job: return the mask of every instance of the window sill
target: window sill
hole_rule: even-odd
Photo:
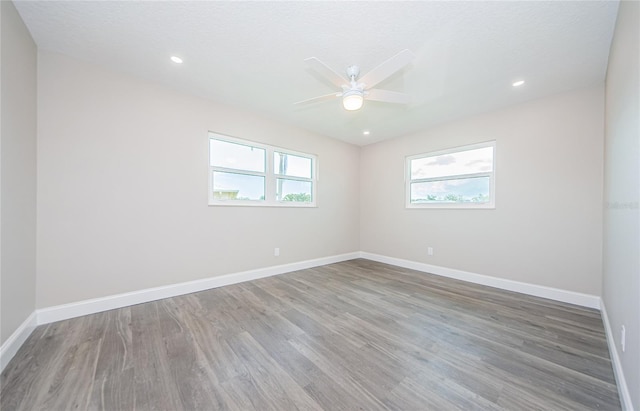
[[[318,208],[317,204],[300,204],[285,202],[287,203],[268,203],[246,202],[209,202],[208,205],[210,207],[250,207],[273,208]]]
[[[496,209],[495,204],[469,205],[467,204],[422,204],[418,205],[405,205],[405,209],[413,210],[436,209],[446,209],[469,210],[491,210]]]

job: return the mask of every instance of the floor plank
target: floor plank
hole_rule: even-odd
[[[35,330],[0,376],[0,410],[70,409],[89,410],[415,410],[620,410],[620,405],[599,311],[473,284],[365,260],[353,260],[44,325]]]

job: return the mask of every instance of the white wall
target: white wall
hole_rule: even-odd
[[[361,250],[372,253],[485,275],[598,296],[601,292],[603,141],[603,88],[599,87],[554,96],[482,115],[457,121],[416,134],[364,147],[361,153]],[[492,210],[462,210],[404,209],[404,164],[405,156],[496,139],[496,208]],[[427,246],[434,247],[434,256],[427,256]]]
[[[640,183],[640,54],[640,2],[621,1],[617,23],[610,53],[606,82],[605,183],[603,299],[615,342],[614,347],[620,360],[631,399],[637,410],[640,405]],[[626,351],[622,352],[620,340],[622,324],[626,329]]]
[[[358,251],[358,174],[359,148],[277,123],[254,114],[176,92],[126,75],[113,72],[54,53],[40,52],[38,66],[38,252],[37,307],[44,307],[147,288],[351,252]],[[319,155],[319,208],[208,207],[208,130]],[[274,257],[274,247],[280,247],[280,257]]]
[[[32,313],[35,308],[36,244],[36,78],[37,53],[35,44],[11,1],[1,1],[0,5],[1,69],[0,82],[1,86],[0,167],[0,255],[0,344],[4,344],[7,340]]]

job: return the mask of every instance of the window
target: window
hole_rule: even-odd
[[[491,141],[442,151],[411,156],[406,158],[406,207],[411,208],[493,208],[495,204],[495,141]]]
[[[299,206],[316,206],[317,172],[317,161],[314,155],[301,153],[211,133],[209,133],[209,205]]]

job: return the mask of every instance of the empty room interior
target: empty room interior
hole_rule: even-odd
[[[83,1],[5,1],[0,2],[1,63],[0,216],[0,410],[39,410],[640,410],[640,1],[405,2]]]

